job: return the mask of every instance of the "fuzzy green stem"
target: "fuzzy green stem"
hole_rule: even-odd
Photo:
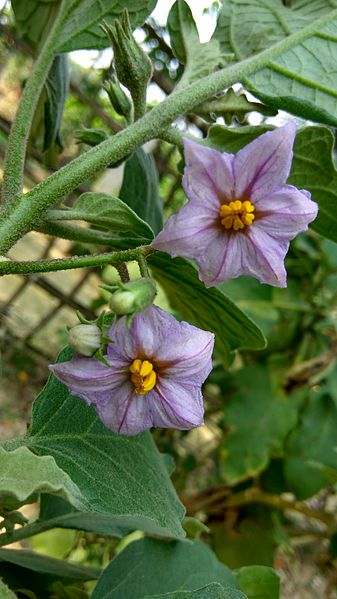
[[[2,201],[5,206],[9,206],[22,191],[24,167],[27,143],[31,128],[32,122],[41,91],[51,66],[55,54],[53,49],[59,33],[60,24],[62,16],[62,5],[53,27],[44,45],[36,62],[32,73],[25,85],[15,120],[12,127],[8,141],[4,172],[4,179],[2,191]]]
[[[148,267],[145,255],[143,254],[139,254],[138,257],[138,262],[140,273],[142,277],[148,277],[150,276]]]
[[[155,252],[150,246],[141,246],[135,249],[109,253],[105,253],[87,256],[74,256],[70,258],[60,259],[46,259],[34,261],[15,261],[7,260],[0,262],[0,276],[11,274],[18,274],[25,275],[35,273],[40,273],[88,267],[104,266],[108,264],[115,266],[128,261],[138,260],[140,255],[148,255]]]
[[[271,60],[317,32],[320,28],[337,17],[337,8],[271,47],[253,56],[218,71],[174,93],[126,129],[96,146],[55,173],[28,193],[20,197],[8,210],[4,212],[0,221],[0,254],[5,252],[28,231],[32,229],[44,211],[67,193],[101,169],[120,160],[133,151],[140,145],[149,140],[158,137],[179,116],[235,82],[240,81],[267,65]]]

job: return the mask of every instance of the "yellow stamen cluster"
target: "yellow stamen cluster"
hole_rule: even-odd
[[[131,380],[134,385],[135,389],[135,393],[139,395],[144,395],[154,388],[156,381],[157,376],[154,370],[151,362],[147,360],[135,359],[131,365],[129,369],[131,373]]]
[[[248,200],[243,201],[239,200],[229,202],[229,204],[221,204],[220,211],[221,223],[227,230],[232,229],[236,231],[243,229],[247,225],[251,225],[255,218],[255,216],[253,213],[255,209],[254,205]]]

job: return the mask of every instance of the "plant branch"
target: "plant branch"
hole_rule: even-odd
[[[124,262],[133,261],[137,261],[140,255],[149,255],[156,251],[149,246],[141,246],[135,249],[116,252],[82,256],[75,256],[63,259],[45,259],[34,261],[14,261],[7,259],[0,261],[0,276],[11,274],[18,274],[25,275],[34,273],[38,273],[89,267],[103,266],[109,264],[114,266]]]
[[[159,137],[176,118],[225,88],[266,66],[271,60],[312,35],[324,25],[337,17],[337,8],[269,48],[236,64],[230,65],[174,93],[130,126],[77,158],[23,196],[19,197],[2,215],[0,222],[0,253],[5,253],[17,240],[34,227],[44,211],[67,193],[71,191],[80,183],[92,176],[99,170],[117,162],[132,152],[140,145],[153,138]]]

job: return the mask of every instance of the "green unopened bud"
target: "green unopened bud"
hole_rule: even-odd
[[[101,129],[87,128],[83,127],[75,132],[76,143],[85,143],[91,146],[96,146],[107,138],[107,135],[105,131]]]
[[[97,325],[93,324],[78,324],[69,330],[68,337],[68,343],[70,347],[80,354],[85,356],[90,357],[100,348],[101,344],[101,330]]]
[[[146,92],[147,84],[151,79],[153,71],[151,60],[137,43],[133,36],[127,9],[124,9],[121,20],[116,19],[111,27],[105,23],[103,29],[110,39],[113,46],[115,67],[119,81],[130,91],[135,107],[135,118],[141,116],[141,112],[144,112],[146,103]]]
[[[148,276],[140,279],[126,283],[120,283],[118,288],[111,297],[109,302],[111,310],[118,315],[126,315],[135,314],[144,310],[152,304],[156,294],[156,288],[154,280]]]
[[[111,76],[111,78],[105,83],[104,88],[108,95],[112,106],[116,112],[120,115],[125,117],[129,122],[133,107],[130,99],[126,95],[115,76]]]

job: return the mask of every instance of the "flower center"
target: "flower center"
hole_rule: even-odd
[[[239,200],[235,200],[230,202],[229,204],[221,204],[220,211],[221,223],[227,230],[232,229],[236,231],[243,229],[247,225],[251,225],[255,218],[255,216],[253,213],[255,209],[254,205],[248,200],[243,201]]]
[[[157,378],[156,373],[153,369],[153,366],[151,362],[147,360],[135,359],[131,365],[129,369],[131,373],[131,380],[134,385],[135,389],[135,393],[139,395],[144,395],[154,388]]]

